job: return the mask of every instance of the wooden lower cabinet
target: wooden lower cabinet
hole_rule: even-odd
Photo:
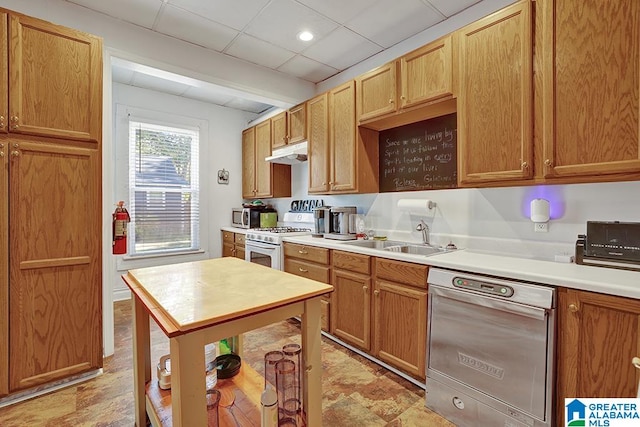
[[[333,301],[334,302],[331,313],[331,333],[345,342],[368,352],[371,350],[371,302],[372,282],[370,265],[372,257],[353,253],[334,250],[332,256],[332,285],[334,286]]]
[[[329,284],[331,283],[330,250],[325,248],[312,247],[308,246],[291,243],[284,243],[284,271],[303,277]],[[322,297],[321,304],[321,329],[327,332],[330,330],[330,322],[331,294],[326,294]]]
[[[425,379],[425,373],[427,332],[427,278],[428,266],[415,264],[392,260],[376,258],[375,263],[375,276],[373,330],[374,341],[373,346],[373,355],[379,359],[399,369],[416,378]]]
[[[228,231],[222,231],[222,257],[235,257],[241,259],[245,259],[245,235],[242,233],[236,233]]]
[[[640,355],[640,300],[562,288],[558,292],[557,386],[557,425],[564,425],[564,398],[576,397],[593,398],[630,398],[636,396],[640,373],[632,364],[632,358]]]

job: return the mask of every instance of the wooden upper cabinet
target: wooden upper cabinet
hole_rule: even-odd
[[[9,96],[8,125],[11,132],[76,140],[99,141],[101,137],[102,92],[102,43],[100,38],[23,15],[9,14]],[[32,102],[35,98],[39,102]]]
[[[329,116],[328,93],[323,93],[308,101],[307,104],[308,113],[307,128],[308,144],[309,184],[308,192],[311,194],[316,193],[324,193],[328,192],[329,188],[328,184],[329,180],[330,166]]]
[[[359,121],[365,121],[372,118],[396,111],[397,105],[396,61],[393,61],[377,68],[360,76],[356,79],[357,101],[357,115]]]
[[[306,114],[306,103],[302,103],[289,109],[288,114],[287,129],[288,143],[293,144],[307,140],[307,128],[306,123],[307,119]]]
[[[533,139],[532,45],[532,7],[529,1],[517,3],[465,27],[457,33],[459,52],[458,137],[458,164],[460,185],[496,181],[526,179],[532,177]]]
[[[446,36],[401,57],[399,61],[400,67],[400,97],[399,108],[406,108],[453,95],[453,75],[452,36]]]
[[[640,64],[640,2],[634,1],[612,0],[604,2],[586,2],[575,0],[538,0],[538,13],[542,20],[543,78],[542,134],[544,174],[545,178],[640,172],[639,116]]]
[[[6,13],[0,12],[0,133],[6,133],[8,129],[8,53],[7,49],[8,45],[8,14]]]
[[[242,198],[253,198],[256,192],[255,181],[255,164],[256,160],[255,151],[255,127],[251,127],[243,131],[242,136],[242,159],[243,164],[242,173]]]
[[[270,197],[272,194],[271,186],[272,164],[265,161],[265,157],[271,156],[271,122],[267,120],[255,126],[255,154],[256,158],[255,165],[255,184],[256,192],[254,196],[258,198],[263,197]]]
[[[332,192],[353,192],[357,190],[356,181],[356,145],[355,100],[355,83],[351,81],[330,91],[329,99],[330,111],[330,135],[331,145],[330,162],[331,168],[329,185]]]
[[[285,111],[269,119],[271,120],[271,148],[273,149],[284,146],[288,143],[287,124],[287,112]]]

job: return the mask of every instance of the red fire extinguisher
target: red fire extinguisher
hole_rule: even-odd
[[[113,236],[112,245],[113,255],[125,254],[127,250],[127,228],[130,221],[130,217],[128,212],[124,206],[124,201],[119,201],[117,206],[112,216],[112,232]]]

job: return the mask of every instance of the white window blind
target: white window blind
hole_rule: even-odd
[[[178,253],[200,249],[199,233],[200,203],[199,170],[199,129],[181,126],[155,123],[146,120],[137,120],[130,116],[129,123],[129,190],[130,198],[129,211],[131,218],[129,229],[129,256]]]

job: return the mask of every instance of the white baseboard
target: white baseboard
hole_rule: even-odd
[[[131,299],[131,293],[129,289],[114,289],[113,294],[113,302],[118,301],[127,300]]]

